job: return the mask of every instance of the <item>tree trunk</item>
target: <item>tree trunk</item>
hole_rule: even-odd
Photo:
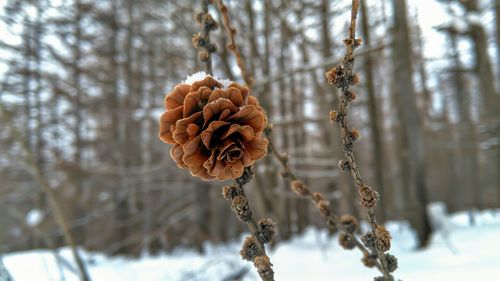
[[[407,6],[405,0],[393,0],[394,16],[394,38],[393,61],[395,85],[395,90],[398,97],[398,108],[401,112],[401,123],[406,146],[405,149],[408,153],[409,169],[410,174],[409,179],[415,195],[415,205],[413,222],[418,234],[418,248],[424,247],[428,244],[431,231],[431,228],[428,216],[426,212],[426,206],[428,202],[426,183],[424,149],[422,134],[416,101],[415,93],[412,76],[411,53],[411,46],[407,21]]]
[[[475,68],[479,82],[479,86],[481,93],[483,109],[481,116],[483,126],[487,128],[486,133],[487,139],[500,139],[500,125],[498,119],[500,116],[500,97],[496,92],[493,72],[490,59],[488,53],[488,40],[486,32],[480,22],[470,22],[469,30],[471,39],[473,44],[475,61]],[[486,171],[486,184],[484,187],[489,190],[494,190],[496,184],[498,195],[500,200],[500,168],[500,144],[495,144],[490,149],[491,153],[486,156],[488,164]],[[476,0],[469,0],[460,2],[464,7],[468,13],[472,13],[476,14],[480,12],[478,4]],[[478,194],[480,199],[478,203],[477,207],[482,208],[482,193]]]

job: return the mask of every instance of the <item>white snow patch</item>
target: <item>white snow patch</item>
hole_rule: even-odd
[[[458,32],[463,33],[467,31],[468,29],[468,25],[466,21],[462,18],[458,17],[454,17],[451,24]]]
[[[454,229],[447,238],[439,232],[433,235],[429,248],[418,251],[414,250],[415,236],[408,223],[399,221],[391,222],[386,225],[393,237],[391,251],[398,259],[399,267],[395,274],[395,278],[407,281],[418,280],[435,281],[450,280],[459,281],[482,280],[493,280],[491,276],[500,276],[500,268],[498,264],[499,253],[495,249],[500,231],[500,210],[487,210],[475,213],[476,226],[468,226],[469,212],[461,212],[452,216],[444,215],[442,206],[436,205],[431,212],[436,216],[445,217],[453,221]],[[248,270],[242,281],[256,281],[260,280],[251,264],[241,259],[239,252],[244,235],[238,241],[223,245],[205,244],[206,255],[201,255],[191,250],[179,249],[169,254],[156,257],[146,256],[136,260],[119,257],[107,257],[98,253],[82,252],[93,281],[146,281],[215,280],[219,281],[240,270]],[[329,236],[327,231],[309,228],[300,236],[279,244],[268,251],[274,268],[276,280],[297,281],[318,281],[337,280],[362,281],[371,280],[380,274],[375,270],[366,268],[361,263],[359,250],[345,251],[338,245],[336,236]],[[45,250],[34,250],[7,254],[4,259],[5,265],[16,281],[35,280],[39,281],[62,280],[61,271],[67,281],[78,280],[78,276],[65,266],[59,270],[53,251]],[[66,248],[59,251],[66,261],[73,263],[70,251]]]
[[[182,84],[186,84],[191,85],[195,82],[202,80],[206,77],[209,76],[213,77],[216,80],[223,85],[223,88],[228,88],[228,86],[234,82],[228,79],[221,79],[214,76],[212,76],[204,72],[205,71],[201,71],[187,76],[186,80],[182,81]]]
[[[42,211],[38,209],[32,209],[27,213],[25,218],[26,222],[27,225],[32,227],[35,226],[36,226],[41,223],[45,216],[43,212],[44,211]]]
[[[482,24],[481,15],[479,13],[469,12],[467,15],[467,20],[470,24],[475,25],[480,25]]]

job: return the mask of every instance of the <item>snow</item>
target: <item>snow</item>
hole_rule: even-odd
[[[475,25],[481,25],[483,22],[482,18],[481,20],[481,15],[482,14],[478,13],[469,12],[467,15],[467,20],[470,24]]]
[[[27,225],[32,227],[35,226],[36,226],[41,223],[44,218],[44,212],[38,209],[32,209],[27,213],[25,218],[26,222]]]
[[[211,76],[203,71],[201,71],[187,76],[186,80],[182,81],[182,84],[185,84],[192,85],[194,82],[202,80],[207,76]],[[228,88],[228,86],[234,81],[232,81],[228,79],[222,79],[212,76],[213,78],[219,82],[223,85],[223,88]]]
[[[482,280],[494,280],[493,276],[500,276],[498,236],[500,232],[500,210],[489,210],[475,213],[476,226],[468,226],[470,212],[461,212],[451,217],[445,216],[445,210],[438,204],[431,213],[433,217],[437,214],[440,220],[445,220],[449,222],[448,238],[440,231],[433,236],[430,247],[419,251],[414,250],[415,236],[406,222],[391,222],[386,225],[393,235],[391,254],[398,256],[399,268],[394,275],[399,279],[407,281],[416,280],[436,281],[449,280],[459,281]],[[107,257],[103,254],[82,252],[89,267],[90,273],[94,281],[126,281],[139,280],[143,281],[212,280],[219,281],[232,274],[241,270],[247,270],[244,281],[259,280],[250,263],[242,260],[238,254],[243,235],[238,242],[234,242],[227,245],[205,245],[206,254],[202,255],[187,249],[178,249],[167,255],[152,257],[146,255],[137,260],[120,257]],[[291,281],[312,281],[335,280],[362,281],[371,280],[378,274],[376,270],[363,267],[360,261],[361,255],[357,250],[347,251],[337,246],[336,237],[329,237],[326,231],[309,228],[304,234],[287,242],[279,243],[277,247],[269,251],[276,275],[276,280]],[[34,250],[25,252],[11,253],[4,256],[3,262],[16,281],[39,280],[39,281],[60,280],[62,271],[66,281],[79,280],[73,270],[74,266],[63,265],[58,267],[55,254],[48,250]],[[59,251],[60,256],[73,264],[69,250],[66,248]]]

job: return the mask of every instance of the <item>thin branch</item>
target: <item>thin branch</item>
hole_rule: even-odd
[[[223,24],[225,28],[228,35],[229,41],[227,48],[232,52],[233,52],[236,59],[237,64],[241,72],[241,74],[246,84],[250,88],[254,81],[253,79],[247,71],[245,62],[242,56],[237,43],[236,44],[235,36],[237,31],[231,24],[228,10],[222,0],[217,0],[217,6],[221,13],[222,14]]]
[[[290,76],[290,75],[298,73],[311,71],[319,69],[323,69],[324,67],[329,66],[333,64],[338,64],[342,61],[337,58],[324,58],[322,62],[318,64],[308,65],[296,68],[286,72],[284,72],[279,75],[263,79],[259,79],[259,81],[253,85],[256,89],[264,86],[267,84],[275,82]],[[384,43],[380,45],[365,49],[357,54],[359,56],[363,56],[375,52],[379,52],[392,45],[390,41],[389,43]]]
[[[231,202],[231,208],[239,220],[247,224],[251,234],[251,236],[246,238],[241,251],[242,258],[253,262],[260,276],[263,281],[274,281],[274,273],[272,269],[272,265],[266,251],[264,244],[270,242],[275,233],[275,225],[273,221],[269,219],[260,220],[259,222],[256,221],[253,215],[243,188],[246,183],[250,182],[253,176],[253,168],[251,167],[246,167],[242,176],[236,180],[234,184],[230,186],[224,186],[222,194],[224,198]]]
[[[201,32],[193,35],[192,42],[194,47],[199,49],[198,56],[201,61],[205,64],[205,72],[211,75],[213,72],[212,67],[212,63],[211,54],[216,51],[216,47],[210,40],[210,31],[217,29],[218,25],[217,24],[209,12],[208,7],[211,1],[209,0],[201,0],[202,12],[196,14],[195,19],[197,23],[201,25]]]
[[[326,201],[324,195],[318,192],[312,193],[308,191],[302,195],[311,199],[325,218],[328,227],[334,230],[339,229],[348,239],[352,243],[354,247],[358,248],[364,255],[363,262],[368,258],[374,256],[360,241],[355,235],[353,231],[348,231],[341,221],[331,210]],[[222,0],[217,0],[218,7],[223,15],[224,25],[230,39],[230,43],[228,47],[234,54],[238,62],[238,66],[249,88],[251,87],[250,79],[246,74],[245,65],[234,39],[234,35],[236,34],[236,29],[230,25],[227,7],[222,2]],[[283,154],[279,153],[273,143],[268,129],[266,133],[269,143],[269,150],[282,165],[283,169],[283,177],[288,178],[294,181],[299,181],[298,177],[293,173],[288,164],[288,157]],[[256,226],[255,221],[251,218],[247,223],[252,232],[253,240],[258,240],[256,236],[258,229]],[[377,267],[381,271],[383,271],[379,263],[374,260],[372,265]],[[239,186],[239,191],[244,197],[243,189]],[[263,245],[258,244],[259,249],[265,250]],[[266,84],[272,80],[268,80]],[[355,18],[350,22],[355,21]],[[374,50],[369,50],[370,52]]]
[[[317,192],[311,192],[309,188],[305,186],[298,176],[293,172],[289,165],[289,160],[287,155],[279,152],[269,137],[269,147],[274,157],[281,165],[283,169],[282,177],[288,178],[292,181],[298,181],[302,184],[301,188],[302,192],[294,189],[295,194],[297,194],[305,198],[309,198],[313,202],[315,207],[321,212],[326,222],[327,227],[333,231],[340,230],[341,233],[349,237],[349,239],[353,242],[355,247],[361,251],[365,257],[373,255],[369,249],[365,247],[359,239],[353,232],[349,232],[341,221],[338,216],[334,214],[329,206],[325,202],[321,202],[327,197],[323,193]],[[382,272],[381,266],[377,261],[373,264]]]
[[[353,101],[356,96],[354,92],[350,91],[350,86],[357,84],[359,80],[358,76],[352,73],[355,60],[353,53],[355,49],[361,45],[361,39],[356,39],[355,35],[357,12],[359,4],[359,0],[353,0],[352,4],[351,21],[349,29],[349,37],[343,40],[346,47],[346,53],[340,65],[334,67],[325,74],[328,82],[341,90],[340,101],[338,111],[331,111],[330,116],[331,120],[339,123],[342,141],[342,149],[346,159],[338,163],[342,171],[350,173],[361,197],[361,204],[365,209],[371,228],[371,235],[374,237],[376,245],[373,249],[377,255],[385,281],[391,281],[393,278],[388,269],[387,256],[384,252],[389,250],[390,246],[390,235],[384,227],[377,224],[374,212],[374,208],[379,197],[378,193],[371,188],[365,185],[362,179],[354,157],[353,146],[354,142],[359,138],[359,132],[354,129],[350,129],[348,125],[348,109],[349,103]]]

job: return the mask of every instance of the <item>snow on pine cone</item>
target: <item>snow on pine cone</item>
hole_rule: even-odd
[[[237,83],[224,80],[218,81],[211,76],[203,73],[197,73],[183,83],[179,84],[165,98],[164,102],[166,110],[160,118],[160,139],[169,144],[175,145],[171,148],[170,154],[180,168],[188,168],[192,175],[207,180],[215,179],[222,180],[239,178],[243,174],[244,168],[251,165],[266,154],[268,142],[263,136],[263,131],[267,124],[267,116],[255,97],[251,96],[248,88]],[[191,84],[189,80],[195,80]]]

